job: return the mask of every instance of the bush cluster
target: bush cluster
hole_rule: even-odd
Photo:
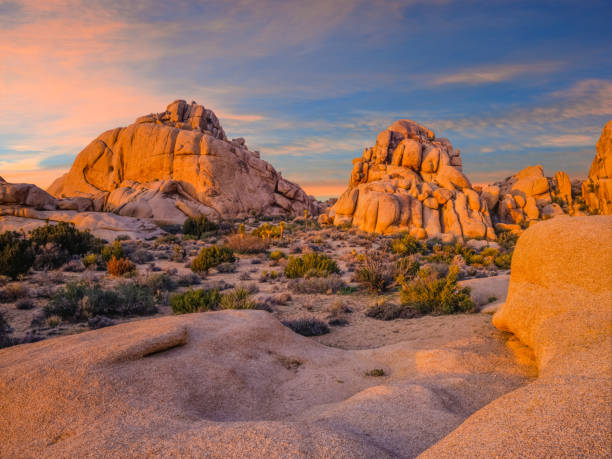
[[[257,236],[240,234],[234,234],[227,237],[226,247],[227,247],[238,253],[245,254],[263,253],[269,248],[269,240],[258,237]]]
[[[295,293],[304,294],[330,294],[341,293],[348,289],[348,286],[340,276],[336,274],[333,274],[327,277],[298,278],[289,280],[288,288]]]
[[[421,313],[428,314],[451,314],[461,312],[469,312],[474,310],[475,306],[470,296],[470,289],[467,287],[462,287],[457,284],[458,272],[458,267],[451,266],[448,273],[445,277],[439,278],[429,269],[425,268],[420,270],[414,279],[403,284],[400,293],[400,297],[402,305],[410,307]]]
[[[83,282],[71,282],[56,292],[44,308],[45,317],[57,316],[66,321],[75,322],[81,322],[97,316],[116,317],[120,316],[149,315],[157,312],[152,292],[147,286],[132,282],[123,283],[112,289],[103,289],[99,284]]]
[[[195,218],[189,217],[183,222],[182,232],[186,235],[192,236],[199,239],[203,238],[212,233],[217,231],[219,227],[216,223],[209,220],[204,214],[200,216]]]
[[[252,231],[251,235],[264,239],[281,238],[284,236],[286,226],[286,222],[281,222],[277,225],[272,225],[268,223],[265,223]]]
[[[136,268],[134,264],[130,260],[126,258],[117,258],[113,255],[111,259],[107,263],[107,270],[111,276],[122,276],[134,272]]]
[[[334,273],[339,273],[340,271],[335,261],[327,255],[313,252],[298,256],[291,256],[289,259],[284,271],[286,277],[291,279],[301,277],[325,277]]]
[[[170,303],[172,309],[175,314],[182,314],[209,311],[223,309],[255,309],[259,306],[252,300],[250,292],[248,288],[238,287],[225,294],[220,294],[219,290],[215,288],[211,289],[199,289],[195,290],[191,289],[183,293],[175,295],[171,298]]]
[[[236,261],[233,250],[228,247],[221,247],[214,245],[212,246],[202,248],[197,257],[192,261],[191,268],[194,272],[208,272],[210,268],[215,267],[222,263],[231,263]]]
[[[420,253],[424,254],[427,250],[427,246],[418,240],[414,237],[408,234],[404,234],[397,238],[393,238],[389,243],[389,247],[394,254],[405,256]]]
[[[15,279],[19,276],[27,273],[32,266],[34,259],[34,253],[31,242],[23,237],[18,232],[6,231],[0,235],[0,274]]]

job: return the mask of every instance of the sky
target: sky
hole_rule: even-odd
[[[194,100],[216,112],[229,138],[241,137],[287,178],[302,185],[306,191],[320,197],[339,195],[347,185],[353,159],[375,143],[376,135],[397,119],[408,118],[428,127],[460,149],[466,174],[474,184],[497,181],[529,165],[542,164],[548,176],[563,169],[574,178],[586,177],[603,124],[612,118],[612,5],[609,0],[506,0],[308,0],[171,1],[163,0],[120,1],[108,0],[0,0],[0,175],[10,182],[29,182],[45,187],[69,168],[75,156],[102,131],[131,123],[137,116],[161,111],[175,99]]]

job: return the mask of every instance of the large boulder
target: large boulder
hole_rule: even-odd
[[[462,172],[462,165],[459,154],[445,137],[436,139],[434,132],[410,120],[399,120],[378,135],[375,146],[364,150],[363,156],[354,160],[348,188],[328,211],[329,220],[335,225],[350,224],[366,231],[388,234],[406,231],[418,237],[496,238],[489,214],[487,200],[481,197],[473,190],[469,181]]]
[[[612,272],[612,217],[599,216],[595,217],[562,217],[537,224],[525,231],[518,241],[514,253],[507,301],[493,318],[494,325],[501,330],[512,333],[523,343],[533,349],[539,369],[538,379],[526,386],[503,396],[474,414],[456,430],[421,456],[427,458],[492,457],[610,457],[612,430]]]
[[[306,210],[313,215],[318,213],[318,203],[297,185],[284,179],[271,165],[259,158],[259,153],[248,150],[243,139],[228,140],[215,114],[201,105],[178,100],[169,105],[164,112],[143,116],[127,127],[113,129],[103,133],[78,154],[69,172],[55,181],[47,191],[57,197],[84,196],[101,200],[103,209],[123,215],[154,219],[171,223],[181,223],[187,216],[204,214],[214,219],[238,217],[253,213],[268,215],[301,215]]]
[[[612,121],[608,121],[604,127],[599,140],[596,145],[596,154],[589,171],[588,178],[582,185],[582,195],[587,207],[591,213],[608,215],[612,213]]]

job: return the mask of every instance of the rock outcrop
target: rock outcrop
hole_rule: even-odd
[[[0,177],[0,233],[6,231],[29,231],[37,227],[62,221],[72,223],[80,230],[90,230],[95,236],[108,240],[113,240],[118,236],[128,236],[135,239],[149,239],[164,234],[162,230],[152,222],[135,218],[107,213],[93,211],[93,205],[90,199],[79,197],[73,198],[57,199],[35,185],[29,184],[10,184]]]
[[[531,222],[567,214],[573,212],[573,202],[572,185],[568,175],[564,171],[559,171],[552,177],[545,177],[542,165],[527,167],[502,181],[491,185],[485,185],[479,189],[481,195],[486,201],[493,221],[497,226],[505,229],[514,225],[525,226]]]
[[[459,151],[454,149],[446,138],[436,138],[432,131],[409,120],[399,120],[378,135],[375,146],[364,150],[363,157],[354,159],[349,186],[328,213],[328,219],[336,225],[349,224],[369,232],[390,233],[406,231],[420,238],[442,237],[443,239],[482,238],[494,239],[495,235],[486,200],[480,197],[462,172],[462,164]]]
[[[284,179],[270,164],[260,159],[258,152],[249,150],[242,138],[228,140],[215,114],[201,105],[178,100],[169,105],[164,112],[143,116],[127,127],[113,129],[103,133],[78,154],[69,172],[55,181],[48,190],[50,194],[59,197],[85,197],[91,199],[96,209],[139,218],[149,218],[168,223],[181,223],[187,216],[206,215],[212,219],[233,218],[250,214],[277,215],[302,215],[306,209],[312,215],[318,214],[318,203],[297,185]]]
[[[518,241],[514,254],[507,302],[493,317],[494,326],[514,334],[534,351],[539,370],[539,377],[535,382],[503,396],[474,414],[455,431],[423,454],[424,458],[494,457],[610,457],[612,431],[612,217],[561,217],[537,224],[525,231]]]
[[[608,215],[612,213],[612,121],[609,121],[604,127],[601,135],[596,145],[596,154],[589,171],[588,178],[582,185],[582,195],[588,209],[591,213]]]

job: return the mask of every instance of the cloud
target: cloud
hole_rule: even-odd
[[[467,69],[454,73],[446,74],[435,77],[430,81],[430,85],[434,86],[438,86],[450,84],[461,85],[474,85],[496,83],[513,80],[517,77],[522,76],[550,73],[558,70],[562,65],[558,62],[539,62],[535,63],[505,64],[478,67]]]

